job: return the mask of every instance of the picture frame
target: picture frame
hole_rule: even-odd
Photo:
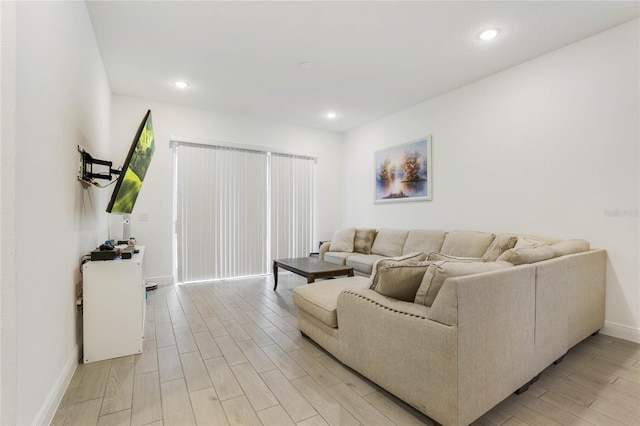
[[[374,152],[374,203],[386,203],[416,201],[427,201],[432,200],[432,182],[433,178],[432,159],[432,139],[430,135],[415,141]]]

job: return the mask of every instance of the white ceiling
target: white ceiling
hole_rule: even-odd
[[[367,1],[345,2],[319,2],[115,1],[88,1],[88,8],[113,93],[340,132],[347,131],[528,60],[545,53],[639,17],[639,3],[635,1],[551,1],[385,2]],[[502,32],[493,42],[482,42],[476,38],[480,30],[498,26]],[[186,90],[177,90],[172,82],[182,78],[192,85]],[[327,120],[323,115],[330,109],[340,114],[336,120]],[[310,62],[311,69],[300,69],[300,62]]]

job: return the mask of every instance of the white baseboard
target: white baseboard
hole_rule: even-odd
[[[157,277],[145,277],[145,281],[150,282],[154,282],[158,284],[159,285],[172,285],[174,284],[174,280],[173,276],[159,276]]]
[[[51,422],[69,384],[78,365],[78,361],[79,357],[78,352],[78,345],[76,345],[50,392],[32,424],[41,425],[49,425]]]
[[[605,326],[599,331],[603,334],[637,343],[640,343],[640,329],[638,329],[622,325],[607,321],[605,321]]]

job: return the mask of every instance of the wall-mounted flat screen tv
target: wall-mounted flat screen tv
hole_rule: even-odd
[[[110,213],[131,214],[155,150],[155,145],[152,121],[151,110],[148,110],[140,125],[134,138],[111,198],[106,211]]]

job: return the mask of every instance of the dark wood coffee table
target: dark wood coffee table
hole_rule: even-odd
[[[273,290],[276,290],[278,282],[278,267],[292,272],[296,274],[307,278],[307,283],[313,283],[318,278],[325,278],[344,275],[350,276],[354,276],[353,268],[324,261],[317,258],[309,257],[300,258],[278,259],[273,261],[274,286]]]

